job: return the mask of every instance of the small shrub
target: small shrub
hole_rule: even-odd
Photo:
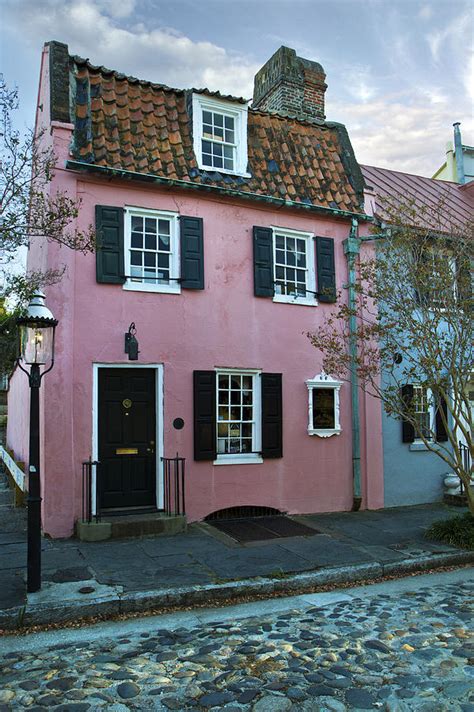
[[[441,541],[447,544],[470,550],[474,550],[474,516],[469,512],[446,520],[441,520],[433,523],[426,532],[426,538]]]

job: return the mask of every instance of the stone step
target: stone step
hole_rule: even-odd
[[[112,538],[137,538],[145,536],[162,535],[169,536],[186,531],[187,524],[185,515],[167,515],[158,511],[157,513],[124,515],[116,516],[103,516],[99,522],[84,523],[79,520],[76,524],[76,534],[80,540],[97,541]]]

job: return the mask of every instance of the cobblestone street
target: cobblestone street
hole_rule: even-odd
[[[471,568],[332,592],[270,600],[220,609],[209,609],[98,625],[94,627],[3,638],[0,642],[2,671],[0,697],[0,712],[18,709],[79,711],[102,709],[119,712],[130,710],[241,709],[263,712],[326,710],[331,711],[378,709],[396,712],[455,710],[465,712],[474,711],[474,643],[472,635],[474,576]]]

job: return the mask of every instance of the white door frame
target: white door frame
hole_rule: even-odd
[[[161,510],[164,506],[164,495],[162,458],[164,454],[163,393],[163,383],[164,369],[163,364],[153,363],[148,364],[112,363],[93,363],[92,411],[92,461],[98,461],[98,392],[99,370],[104,368],[111,369],[118,368],[151,369],[155,371],[155,395],[156,411],[155,415],[156,429],[156,446],[155,450],[156,464],[155,470],[156,474],[156,507]],[[96,487],[96,468],[93,468],[92,479],[92,514],[97,514]]]

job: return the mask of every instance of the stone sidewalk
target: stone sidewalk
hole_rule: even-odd
[[[0,526],[0,628],[12,628],[18,625],[68,620],[100,614],[104,616],[148,609],[207,604],[224,599],[313,589],[324,584],[368,580],[457,564],[474,563],[474,553],[427,541],[423,533],[433,521],[459,513],[459,509],[439,504],[382,510],[299,516],[293,518],[316,530],[314,535],[240,544],[206,523],[191,525],[186,533],[173,536],[94,542],[44,539],[42,547],[42,590],[26,596],[25,585],[26,555],[26,530],[24,513],[2,507]]]

